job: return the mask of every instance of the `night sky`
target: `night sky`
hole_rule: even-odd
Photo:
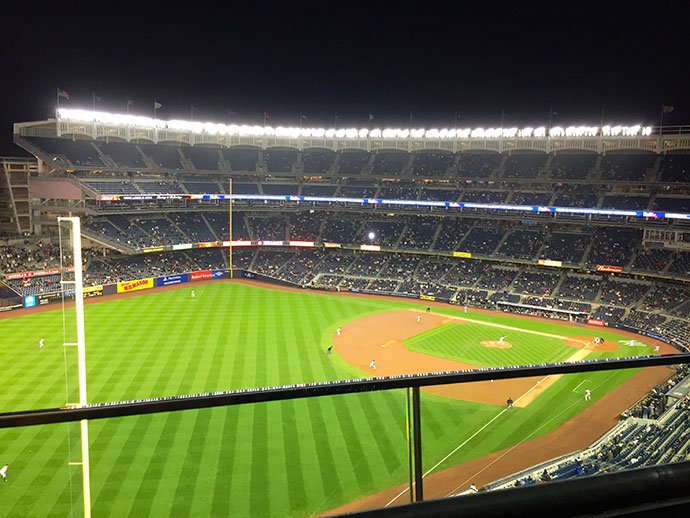
[[[459,127],[500,125],[502,114],[506,125],[546,124],[551,110],[553,124],[600,123],[603,107],[605,122],[658,124],[661,104],[674,106],[674,111],[664,116],[664,125],[690,124],[689,82],[690,78],[690,2],[667,0],[648,2],[418,2],[415,6],[399,2],[321,2],[317,4],[254,2],[183,2],[183,8],[152,2],[17,2],[3,11],[0,31],[3,72],[0,107],[0,156],[24,156],[12,142],[11,123],[45,119],[54,115],[57,85],[71,95],[64,106],[91,108],[95,94],[99,111],[125,112],[127,98],[132,99],[131,113],[153,116],[153,100],[160,102],[159,119],[190,118],[193,105],[194,119],[222,122],[262,123],[265,111],[273,125],[297,125],[303,113],[304,125],[332,127],[337,114],[339,127],[366,127],[371,112],[374,127],[440,127],[454,127],[457,112]]]

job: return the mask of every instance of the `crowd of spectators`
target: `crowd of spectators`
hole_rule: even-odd
[[[497,255],[519,259],[533,259],[544,242],[544,234],[538,230],[526,230],[518,229],[509,232],[505,239],[495,252],[496,256]]]
[[[52,268],[59,264],[60,251],[58,246],[49,242],[29,240],[24,240],[20,243],[0,246],[0,272],[11,273]]]
[[[518,274],[520,270],[489,266],[488,264],[487,267],[480,278],[476,282],[476,287],[489,290],[506,290]]]
[[[432,244],[439,222],[436,218],[430,217],[413,216],[406,219],[406,225],[405,230],[399,242],[399,247],[405,249],[428,249]]]
[[[512,288],[513,292],[537,295],[550,295],[558,282],[560,276],[553,273],[537,271],[523,271],[514,282]]]
[[[683,286],[664,284],[657,284],[646,294],[642,302],[643,308],[647,311],[661,310],[662,311],[669,311],[688,300],[690,296],[690,290]]]
[[[559,298],[574,299],[579,299],[592,302],[596,299],[601,283],[601,278],[594,276],[572,275],[566,275],[563,279],[558,289],[557,295]]]

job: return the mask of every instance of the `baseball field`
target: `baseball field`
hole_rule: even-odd
[[[218,281],[212,283],[189,285],[128,297],[93,301],[85,306],[89,402],[105,402],[256,387],[429,371],[528,364],[653,354],[655,342],[620,332],[475,310],[418,301],[335,295]],[[399,390],[92,421],[90,425],[91,490],[94,516],[308,516],[369,505],[404,502],[408,465],[405,432],[405,391]],[[440,387],[422,391],[423,458],[431,496],[441,496],[474,482],[480,484],[545,457],[583,447],[615,424],[616,416],[667,374],[664,368],[628,370]],[[45,311],[5,314],[0,322],[0,365],[2,369],[0,412],[57,407],[76,399],[75,348],[63,348],[71,333],[63,334],[63,321],[69,325],[73,310],[57,306]],[[80,457],[78,423],[0,430],[0,464],[9,464],[7,483],[0,482],[0,516],[65,516],[81,511],[81,470],[69,463]],[[593,344],[594,335],[604,337],[604,344]],[[506,409],[506,398],[514,399],[514,408]],[[585,389],[591,390],[591,400],[584,401]]]

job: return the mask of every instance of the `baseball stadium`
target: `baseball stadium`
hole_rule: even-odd
[[[686,503],[690,445],[690,128],[632,125],[473,129],[344,129],[249,126],[159,119],[62,107],[51,120],[14,123],[14,141],[30,158],[3,157],[0,187],[0,363],[4,372],[0,403],[0,513],[4,516],[291,516],[453,516],[460,505],[468,516],[508,516],[570,497],[564,505],[614,516],[624,500],[652,510]],[[631,496],[630,486],[650,489]]]

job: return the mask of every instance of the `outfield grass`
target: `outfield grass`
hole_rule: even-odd
[[[334,507],[361,496],[405,482],[407,474],[404,390],[102,420],[90,422],[92,500],[94,516],[305,516]],[[411,306],[410,302],[332,296],[307,292],[274,291],[223,282],[198,286],[193,300],[188,287],[86,306],[89,401],[99,402],[367,376],[335,356],[324,355],[336,327],[370,313]],[[0,485],[0,516],[66,516],[80,508],[80,471],[66,463],[79,457],[78,424],[31,427],[0,431],[0,464],[9,463],[9,482]],[[72,388],[66,396],[62,314],[61,310],[0,321],[0,358],[5,382],[0,395],[0,412],[62,406],[67,398],[75,400],[74,348],[68,350],[68,376]],[[445,468],[552,430],[585,407],[572,391],[583,375],[569,375],[552,386],[529,407],[496,419],[496,426],[480,434],[440,467]],[[430,468],[500,412],[501,408],[423,394],[424,465]],[[475,338],[496,339],[498,330],[477,324],[450,325],[410,341],[413,348],[451,358],[455,353],[443,343],[472,342]],[[515,345],[511,361],[520,357],[526,363],[563,360],[570,348],[550,343],[532,347],[533,337],[504,332]],[[565,335],[562,326],[489,315],[470,314],[470,318]],[[585,374],[599,388],[593,395],[603,395],[634,372],[624,371]],[[458,356],[482,365],[503,365],[495,350],[468,348]],[[465,317],[450,307],[438,311]],[[38,350],[38,339],[46,338],[46,348]],[[628,353],[643,353],[642,348],[629,348]]]

